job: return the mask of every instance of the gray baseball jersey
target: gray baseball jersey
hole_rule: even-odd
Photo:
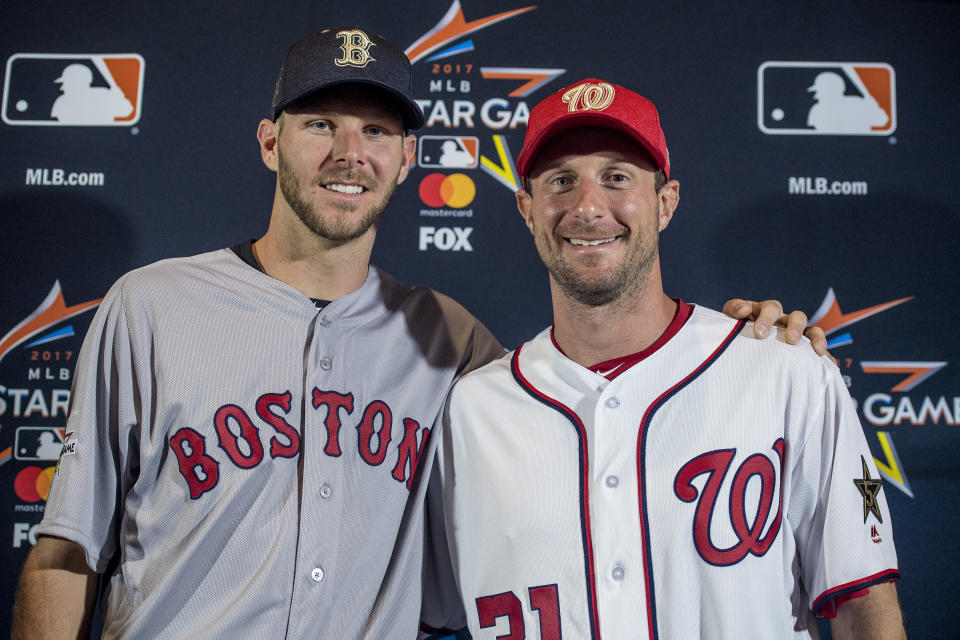
[[[453,569],[473,639],[504,638],[802,638],[817,637],[813,615],[833,599],[898,576],[891,524],[878,474],[851,401],[835,366],[806,348],[790,347],[775,331],[765,340],[754,339],[751,327],[699,306],[682,326],[644,360],[610,380],[570,360],[553,344],[549,329],[507,356],[464,377],[452,390],[437,465]],[[439,625],[460,622],[428,610],[424,619]],[[442,602],[444,583],[438,594],[424,598],[429,609]]]
[[[126,274],[110,290],[97,313],[80,354],[65,443],[39,533],[71,539],[84,547],[90,568],[106,574],[104,638],[415,638],[419,622],[424,480],[435,451],[430,431],[454,377],[503,353],[489,332],[453,300],[426,288],[408,288],[372,266],[363,286],[319,309],[299,291],[260,272],[226,249],[193,257],[163,261]]]

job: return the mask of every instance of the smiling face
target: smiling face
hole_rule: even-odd
[[[396,187],[407,175],[415,144],[414,136],[404,136],[402,119],[377,90],[354,85],[346,85],[327,89],[290,105],[265,136],[261,135],[261,145],[266,150],[265,161],[278,172],[279,190],[286,205],[312,234],[337,243],[345,243],[372,232]]]
[[[530,191],[517,191],[518,206],[533,236],[539,253],[550,274],[552,282],[562,295],[583,305],[594,307],[610,304],[643,291],[654,273],[659,277],[658,235],[667,225],[677,205],[679,185],[676,181],[669,182],[657,193],[655,186],[656,168],[645,150],[628,136],[612,130],[599,128],[578,128],[562,133],[544,145],[530,171],[528,182]]]

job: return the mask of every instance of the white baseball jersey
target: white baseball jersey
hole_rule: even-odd
[[[562,355],[547,330],[509,355],[466,376],[454,387],[448,405],[436,471],[446,523],[449,557],[473,639],[659,638],[664,639],[818,637],[813,615],[828,600],[898,576],[890,519],[877,472],[850,399],[836,367],[807,348],[789,347],[775,331],[765,340],[754,339],[751,327],[698,306],[684,325],[647,358],[610,381]],[[434,571],[426,603],[444,593],[442,557]],[[424,620],[455,627],[456,614],[427,610]]]
[[[301,292],[252,268],[227,249],[188,258],[163,261],[125,275],[108,292],[92,324],[79,358],[65,445],[39,533],[67,538],[84,546],[90,568],[106,574],[104,638],[415,638],[420,613],[424,469],[431,467],[434,447],[429,433],[456,374],[503,354],[490,333],[454,301],[425,288],[408,288],[372,266],[361,288],[319,309]]]

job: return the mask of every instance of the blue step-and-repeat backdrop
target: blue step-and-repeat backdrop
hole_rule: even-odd
[[[260,236],[266,230],[275,177],[262,165],[254,132],[268,112],[276,75],[289,43],[323,28],[354,24],[385,35],[406,50],[415,67],[415,92],[426,114],[414,168],[383,217],[373,261],[406,282],[430,286],[458,298],[512,348],[551,321],[546,275],[514,204],[516,159],[531,106],[574,80],[593,75],[637,89],[658,105],[683,199],[661,247],[667,293],[716,308],[728,297],[779,298],[787,308],[804,309],[826,332],[858,408],[893,515],[903,578],[899,588],[909,635],[918,638],[956,637],[951,585],[958,565],[953,543],[960,531],[960,317],[956,243],[960,237],[960,146],[956,132],[960,101],[959,4],[934,0],[681,2],[423,0],[416,2],[129,2],[14,2],[3,5],[0,39],[3,73],[0,185],[0,544],[5,561],[0,586],[0,634],[7,635],[18,572],[35,536],[62,441],[76,356],[98,301],[121,273],[161,258],[199,253]]]

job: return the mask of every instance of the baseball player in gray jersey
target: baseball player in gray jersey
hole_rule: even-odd
[[[526,188],[517,193],[518,206],[550,273],[554,325],[501,359],[464,376],[452,389],[445,415],[429,503],[431,539],[449,541],[449,553],[428,564],[424,620],[441,627],[467,624],[474,639],[513,638],[773,639],[818,637],[815,616],[831,617],[834,639],[899,639],[905,637],[893,581],[899,577],[890,519],[879,475],[837,367],[810,351],[788,348],[778,331],[760,340],[745,323],[665,295],[662,286],[657,243],[678,205],[679,183],[669,180],[669,156],[654,104],[626,88],[591,78],[562,89],[533,107],[517,168]]]
[[[457,376],[503,353],[489,332],[453,300],[428,289],[407,287],[369,263],[377,222],[397,184],[407,177],[423,115],[412,98],[410,65],[404,54],[381,37],[350,26],[317,34],[292,45],[279,75],[271,119],[260,122],[258,134],[263,162],[279,175],[268,229],[258,241],[193,257],[162,261],[124,275],[108,292],[89,331],[78,362],[65,443],[36,546],[24,567],[15,615],[14,637],[75,637],[88,627],[100,575],[105,638],[413,638],[418,629],[425,479],[436,450],[431,430],[448,388]],[[780,314],[779,304],[767,304],[761,313],[768,324]],[[730,308],[749,315],[753,305],[735,302]],[[803,327],[794,313],[792,331]]]
[[[411,96],[411,68],[404,54],[379,36],[352,27],[311,36],[291,47],[279,77],[271,120],[261,122],[258,133],[264,163],[279,174],[269,229],[261,240],[193,257],[163,261],[124,275],[108,292],[89,331],[78,365],[65,446],[40,530],[42,537],[26,566],[15,625],[24,638],[45,627],[62,636],[75,635],[94,597],[95,574],[103,574],[104,638],[413,638],[419,625],[424,471],[432,458],[430,429],[454,376],[503,353],[494,337],[456,302],[427,288],[407,287],[369,263],[377,221],[397,184],[407,176],[416,141],[405,132],[423,126],[423,115]]]

